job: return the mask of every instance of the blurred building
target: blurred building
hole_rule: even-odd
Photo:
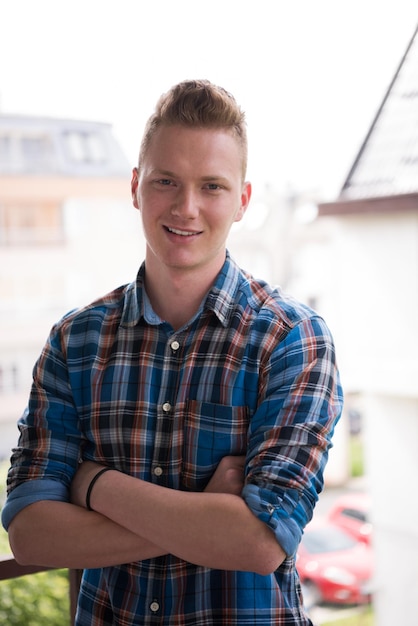
[[[372,515],[376,561],[376,626],[414,626],[418,621],[418,505],[416,482],[418,475],[418,147],[418,36],[415,32],[348,176],[339,197],[335,202],[319,205],[320,221],[328,222],[333,229],[333,262],[328,265],[327,271],[336,305],[333,323],[339,348],[348,405],[364,415],[367,469],[373,505]]]
[[[143,258],[141,230],[137,213],[132,207],[130,195],[130,168],[108,124],[103,123],[1,114],[0,119],[0,429],[0,458],[8,455],[17,435],[16,422],[26,403],[31,379],[31,370],[52,325],[66,310],[85,304],[120,284],[132,280],[139,262]]]
[[[315,189],[298,192],[290,188],[286,194],[280,193],[271,185],[255,192],[249,208],[242,221],[234,225],[228,240],[228,247],[241,266],[257,277],[279,286],[286,292],[306,303],[324,317],[333,333],[337,324],[339,304],[337,300],[332,272],[334,264],[335,232],[335,224],[333,220],[317,219],[317,209],[318,193]],[[350,476],[350,464],[348,440],[350,433],[349,411],[347,409],[335,431],[333,445],[325,472],[325,484],[330,487],[345,485]],[[340,348],[337,344],[337,357]]]

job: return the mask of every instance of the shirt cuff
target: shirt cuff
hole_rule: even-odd
[[[47,479],[38,479],[36,480],[30,480],[20,484],[10,493],[2,510],[2,515],[1,519],[3,527],[7,530],[13,518],[25,507],[38,501],[46,500],[69,502],[69,495],[68,488],[63,484],[55,480]]]
[[[266,489],[261,488],[254,484],[247,484],[243,490],[242,495],[247,505],[258,518],[269,526],[274,533],[278,542],[288,557],[295,554],[301,539],[304,525],[302,520],[297,521],[294,517],[299,517],[296,511],[299,500],[299,494],[297,490],[290,489],[286,491],[281,495]]]

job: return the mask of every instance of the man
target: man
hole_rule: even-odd
[[[246,180],[247,143],[244,115],[230,94],[206,81],[185,81],[162,96],[145,129],[138,164],[132,176],[132,202],[141,215],[147,254],[136,281],[77,311],[68,314],[54,328],[35,368],[29,405],[20,423],[20,441],[12,456],[8,498],[2,517],[18,562],[84,569],[76,623],[80,625],[140,624],[187,625],[310,625],[303,609],[294,556],[322,486],[327,453],[342,401],[330,332],[316,313],[239,269],[226,251],[226,239],[232,224],[242,218],[250,202],[251,186]]]

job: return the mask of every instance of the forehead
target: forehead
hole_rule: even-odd
[[[241,175],[243,163],[243,152],[241,144],[233,131],[226,128],[189,127],[181,125],[161,125],[151,137],[146,150],[142,157],[142,165],[146,167],[158,167],[162,169],[172,168],[174,163],[179,168],[186,164],[206,169],[217,168],[225,169],[232,173],[237,171]]]

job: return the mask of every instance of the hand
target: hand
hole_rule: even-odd
[[[244,476],[245,456],[224,456],[221,460],[213,475],[204,491],[212,493],[227,493],[240,496],[244,485]]]
[[[80,464],[71,484],[70,495],[71,503],[81,507],[86,508],[86,494],[91,481],[94,477],[104,466],[90,461],[85,461]]]

